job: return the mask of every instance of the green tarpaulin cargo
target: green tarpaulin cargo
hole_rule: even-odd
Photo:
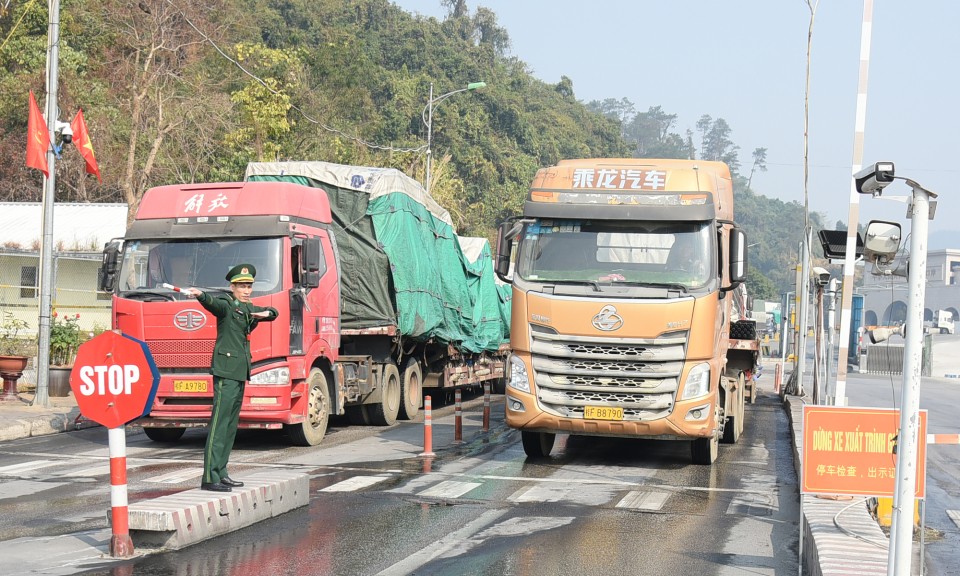
[[[252,181],[284,181],[322,189],[329,197],[341,270],[341,324],[344,329],[360,329],[396,325],[403,336],[420,341],[433,340],[452,345],[465,352],[494,351],[509,339],[510,307],[510,289],[495,279],[489,242],[482,238],[461,238],[456,234],[449,215],[416,181],[395,169],[352,166],[316,161],[249,163],[245,179]]]

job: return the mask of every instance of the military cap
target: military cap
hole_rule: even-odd
[[[250,264],[238,264],[229,270],[225,279],[231,283],[239,283],[246,282],[253,283],[256,274],[256,270],[254,266]]]

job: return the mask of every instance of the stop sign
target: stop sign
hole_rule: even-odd
[[[112,331],[107,331],[80,345],[70,376],[70,385],[82,415],[108,428],[116,428],[149,413],[160,379],[160,374],[146,344],[138,339]]]

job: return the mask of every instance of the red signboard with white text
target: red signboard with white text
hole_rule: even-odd
[[[803,409],[803,438],[801,459],[801,493],[810,493],[889,497],[894,496],[897,455],[895,451],[900,423],[900,411],[891,409],[863,408],[805,405]],[[926,411],[920,411],[915,497],[923,498],[925,494],[925,474],[927,417]]]

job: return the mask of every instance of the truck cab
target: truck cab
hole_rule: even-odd
[[[733,291],[746,277],[746,238],[733,221],[732,186],[728,168],[722,163],[678,160],[588,159],[567,161],[538,171],[521,215],[502,224],[498,232],[497,273],[513,285],[511,347],[506,394],[506,424],[521,431],[524,447],[530,458],[549,455],[556,433],[690,440],[694,462],[713,463],[721,437],[734,442],[742,428],[746,368],[737,368],[730,351]]]

